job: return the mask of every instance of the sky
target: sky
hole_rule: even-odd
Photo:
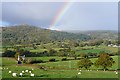
[[[34,25],[39,27],[46,28],[54,30],[117,30],[118,28],[118,3],[116,2],[3,2],[2,5],[2,19],[0,19],[0,25],[7,26],[13,25],[24,24]]]

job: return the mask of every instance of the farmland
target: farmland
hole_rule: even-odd
[[[118,76],[115,71],[119,72],[117,71],[119,70],[118,65],[118,55],[114,54],[118,51],[118,48],[110,47],[103,45],[101,45],[97,46],[86,46],[82,47],[78,46],[79,47],[74,47],[72,48],[75,52],[72,54],[69,54],[73,51],[64,52],[60,52],[60,50],[69,49],[67,48],[52,47],[52,50],[55,50],[56,55],[41,56],[41,52],[47,51],[45,52],[50,52],[51,49],[45,48],[47,49],[42,48],[41,46],[37,46],[36,50],[31,47],[25,48],[20,48],[24,50],[29,50],[33,55],[40,54],[40,56],[38,57],[36,56],[32,57],[33,56],[27,57],[27,54],[26,56],[26,60],[29,60],[41,61],[43,62],[33,63],[31,64],[27,63],[17,64],[17,59],[16,61],[15,57],[3,57],[2,60],[2,78],[14,78],[11,73],[7,73],[10,71],[17,73],[18,75],[23,71],[28,70],[35,74],[34,78],[118,78]],[[87,70],[84,68],[78,68],[77,62],[78,63],[81,59],[82,57],[79,55],[84,54],[88,55],[88,57],[93,63],[98,59],[97,54],[98,55],[102,52],[112,54],[114,55],[112,56],[111,56],[115,62],[112,67],[109,68],[109,70],[103,71],[102,67],[97,68],[97,67],[93,65]],[[22,77],[21,76],[17,76],[17,78],[31,78],[30,73],[24,73]],[[96,54],[96,56],[92,57],[93,56],[89,57],[88,53],[92,53]],[[66,55],[59,56],[60,53],[66,53],[70,55]],[[14,51],[16,49],[9,47],[8,50]],[[43,45],[46,47],[51,45],[51,43]],[[51,63],[50,59],[55,59],[55,61],[52,61]],[[77,59],[75,59],[74,55],[76,55]],[[80,75],[77,73],[81,72],[81,74]],[[61,59],[65,59],[64,61]],[[6,49],[2,50],[5,51],[5,50]]]
[[[4,68],[6,69],[2,69],[3,78],[13,78],[11,74],[7,73],[11,70],[13,72],[20,73],[22,71],[27,69],[32,71],[35,75],[35,77],[40,78],[49,78],[47,77],[54,78],[65,78],[63,77],[68,78],[118,78],[118,74],[117,76],[114,71],[118,69],[118,58],[119,57],[115,56],[113,57],[116,62],[117,63],[112,66],[114,67],[111,67],[109,71],[103,71],[100,69],[93,66],[89,69],[93,71],[88,71],[84,69],[81,69],[81,75],[78,75],[79,70],[76,63],[77,63],[78,60],[63,61],[53,62],[44,63],[36,64],[28,65],[24,64],[20,65],[17,64],[16,60],[15,60],[12,58],[5,58],[1,59],[3,60],[3,68]],[[45,60],[49,60],[49,57],[35,57],[33,58]],[[50,67],[49,69],[45,70],[39,68],[39,66],[43,66]],[[29,75],[29,74],[30,73],[25,73],[24,77],[21,78],[31,77]],[[94,61],[97,60],[95,59],[97,58],[94,58],[90,60]],[[62,58],[55,57],[53,58],[57,58],[59,60]],[[32,70],[33,69],[35,70]],[[98,70],[100,71],[97,71]]]
[[[0,69],[2,72],[2,78],[6,79],[7,78],[12,78],[10,79],[17,78],[118,78],[119,69],[118,64],[118,55],[119,57],[118,49],[120,46],[116,37],[116,33],[107,31],[109,32],[100,31],[99,37],[95,35],[94,31],[93,32],[94,34],[90,35],[89,36],[87,32],[83,34],[79,33],[71,33],[65,32],[59,31],[61,32],[50,30],[44,29],[27,25],[21,25],[17,27],[15,26],[14,26],[6,28],[4,26],[3,31],[3,45],[1,49],[0,47],[0,52],[2,52],[2,56],[1,61],[2,63]],[[106,37],[103,34],[109,34],[108,39],[102,37]],[[18,75],[13,75],[13,73],[17,74]],[[49,36],[48,34],[49,31]]]

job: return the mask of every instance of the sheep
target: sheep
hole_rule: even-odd
[[[24,74],[21,73],[18,75],[22,76]]]
[[[80,74],[81,74],[81,72],[77,73]]]
[[[118,73],[119,72],[114,73],[117,75]]]
[[[36,76],[32,73],[29,75],[32,77]]]
[[[17,76],[17,73],[12,73],[12,76],[15,77]]]
[[[9,71],[10,74],[12,71]]]
[[[28,72],[31,73],[31,71]]]
[[[28,70],[25,70],[25,72],[28,72]]]
[[[24,73],[24,71],[21,72]]]

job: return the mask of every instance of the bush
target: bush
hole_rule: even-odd
[[[49,59],[50,62],[54,62],[57,61],[53,58]]]
[[[87,69],[91,67],[93,65],[92,61],[86,58],[83,58],[85,59],[80,59],[82,60],[78,61],[78,63],[77,63],[79,68],[83,68]]]
[[[63,58],[60,60],[65,61],[67,60],[67,58]]]
[[[7,50],[1,55],[4,57],[15,57],[13,56],[17,53],[16,52],[11,50]]]
[[[49,52],[49,56],[53,56],[56,55],[57,51],[53,49],[50,49]]]
[[[28,63],[31,64],[40,63],[44,63],[44,61],[42,60],[38,60],[34,59],[36,60],[32,60]]]
[[[113,53],[109,53],[109,56],[115,56],[115,54]]]

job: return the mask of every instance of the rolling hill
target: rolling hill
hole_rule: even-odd
[[[37,43],[42,42],[57,41],[55,40],[59,41],[68,40],[66,39],[73,40],[89,40],[92,38],[88,35],[82,34],[69,33],[69,32],[58,31],[46,29],[40,28],[35,26],[27,25],[15,25],[17,26],[2,27],[2,39],[3,45],[7,45],[22,44],[26,44]]]
[[[82,31],[78,31],[80,30],[74,31],[75,30],[71,31],[67,31],[67,32],[79,34],[83,34],[91,36],[93,39],[105,39],[116,40],[117,39],[118,41],[118,31],[116,30],[96,30]]]

